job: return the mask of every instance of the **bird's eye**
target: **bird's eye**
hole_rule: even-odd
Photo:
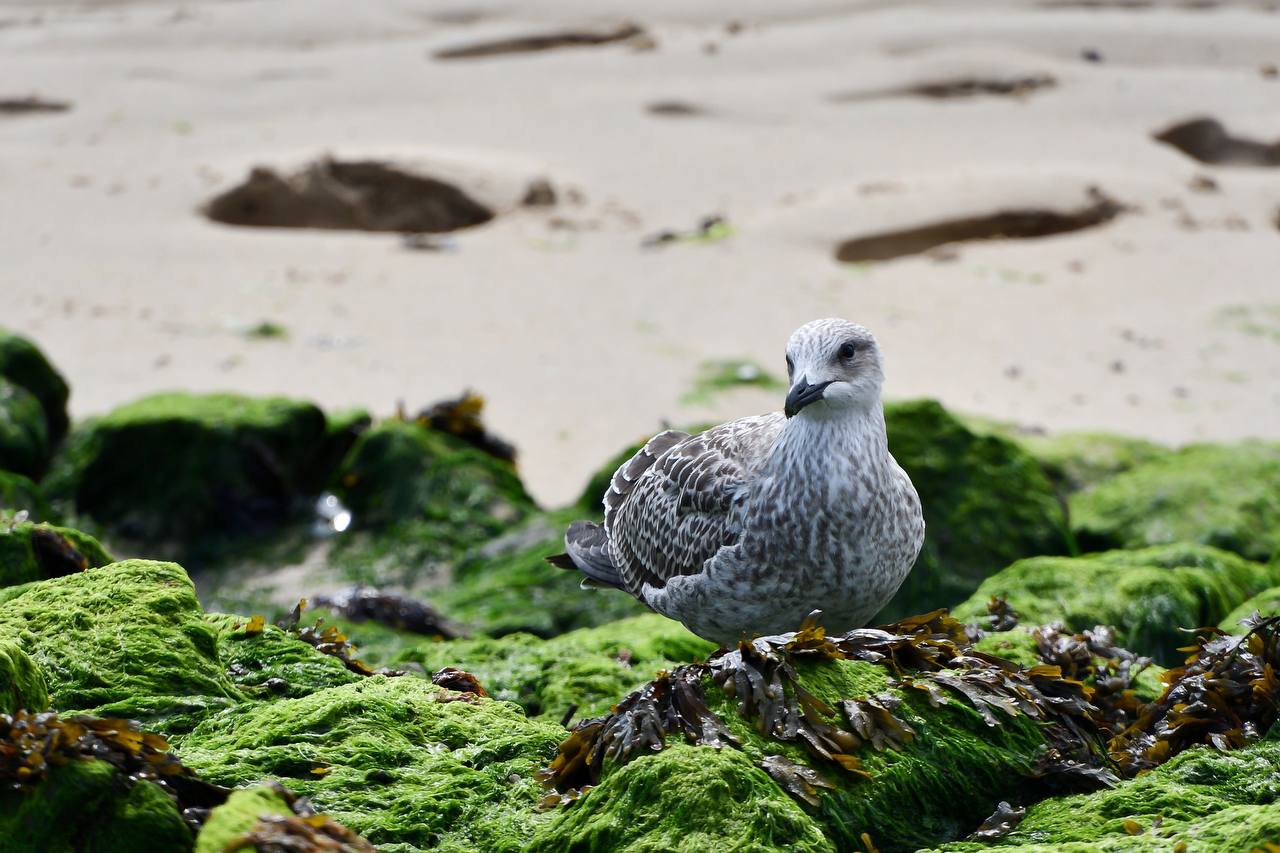
[[[851,359],[855,355],[856,349],[855,345],[851,342],[845,342],[840,348],[838,352],[839,356],[843,359]]]

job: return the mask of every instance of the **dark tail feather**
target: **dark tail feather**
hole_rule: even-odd
[[[571,570],[578,570],[578,567],[569,554],[565,553],[561,553],[546,557],[546,561],[552,565],[562,569]]]
[[[617,569],[613,564],[609,555],[608,541],[602,524],[586,521],[575,521],[570,526],[565,537],[566,553],[548,557],[546,561],[560,568],[577,570],[600,585],[621,589],[626,589]]]

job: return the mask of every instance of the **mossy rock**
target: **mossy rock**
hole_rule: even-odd
[[[313,493],[330,472],[320,470],[335,451],[325,416],[314,404],[282,398],[253,398],[232,394],[163,393],[138,400],[78,425],[45,484],[51,498],[71,501],[77,511],[131,538],[158,541],[182,540],[209,532],[250,533],[267,529],[288,516],[298,498]]]
[[[1047,435],[1024,435],[1013,439],[1038,462],[1060,494],[1069,495],[1078,492],[1147,463],[1168,457],[1173,451],[1166,447],[1140,438],[1103,433],[1084,432]]]
[[[8,590],[0,605],[0,640],[15,643],[38,666],[46,682],[51,705],[61,712],[138,719],[147,730],[175,731],[191,725],[209,711],[231,705],[241,697],[224,670],[218,654],[218,633],[203,618],[192,584],[180,565],[133,559]]]
[[[0,853],[182,853],[193,849],[193,838],[172,800],[159,786],[147,781],[130,782],[108,762],[96,760],[78,760],[51,769],[48,776],[29,792],[8,790],[0,792]]]
[[[0,469],[17,473],[33,479],[38,479],[44,474],[50,458],[51,448],[45,416],[37,398],[24,388],[0,376]]]
[[[1033,458],[1011,441],[995,435],[979,435],[933,400],[923,400],[888,404],[885,411],[890,451],[910,476],[921,498],[926,525],[925,543],[914,568],[893,600],[877,618],[879,622],[962,602],[988,576],[1016,559],[1035,555],[1072,553],[1072,544],[1064,512],[1047,477]]]
[[[1272,737],[1246,748],[1224,754],[1206,746],[1186,750],[1165,764],[1113,788],[1094,793],[1048,799],[1030,807],[1021,823],[1009,835],[984,843],[964,843],[946,846],[947,853],[976,853],[991,850],[1025,853],[1091,853],[1101,851],[1154,853],[1182,849],[1190,853],[1251,853],[1280,838],[1280,740]]]
[[[1218,627],[1229,633],[1238,635],[1244,630],[1239,622],[1257,612],[1264,616],[1280,614],[1280,586],[1275,586],[1258,593],[1242,603],[1221,620]],[[1280,576],[1280,568],[1276,568],[1276,573]]]
[[[284,698],[298,698],[322,689],[356,682],[363,677],[347,669],[339,658],[325,654],[275,625],[264,624],[260,631],[250,632],[247,618],[221,614],[207,614],[204,621],[216,631],[218,657],[237,690],[247,698],[259,701],[273,701]]]
[[[546,557],[562,552],[564,531],[577,513],[574,509],[534,517],[520,527],[467,552],[455,565],[451,584],[429,593],[429,597],[445,614],[469,626],[474,631],[497,636],[520,632],[548,638],[577,628],[592,627],[650,611],[625,591],[581,588],[581,575],[547,564]]]
[[[1073,529],[1082,549],[1132,548],[1177,542],[1195,542],[1232,551],[1252,560],[1267,561],[1280,549],[1280,444],[1251,441],[1228,445],[1194,445],[1137,467],[1071,497],[1070,512]]]
[[[0,714],[11,714],[19,709],[40,712],[48,709],[48,691],[43,674],[19,644],[12,639],[0,637]]]
[[[1174,452],[1170,448],[1142,438],[1099,432],[1048,433],[1043,430],[1024,427],[1014,423],[970,415],[958,415],[967,427],[980,434],[993,434],[1013,441],[1036,460],[1062,498],[1146,463],[1163,458]]]
[[[1269,567],[1211,547],[1195,545],[1172,545],[1133,550],[1119,550],[1073,558],[1040,557],[1021,560],[987,579],[968,600],[954,608],[953,615],[964,622],[976,622],[986,614],[986,604],[993,595],[1005,598],[1026,626],[1060,621],[1075,632],[1102,624],[1116,627],[1118,644],[1168,665],[1182,661],[1176,649],[1187,644],[1189,635],[1182,629],[1215,625],[1250,596],[1280,582],[1280,563]]]
[[[687,631],[682,625],[657,614],[647,614],[592,628],[580,629],[546,640],[519,633],[497,639],[483,638],[420,644],[401,653],[394,664],[418,663],[428,674],[450,665],[474,674],[492,697],[519,703],[531,717],[544,716],[554,721],[575,707],[574,719],[605,714],[619,697],[651,680],[657,671],[707,657],[716,647]]]
[[[565,731],[557,725],[527,719],[517,706],[442,689],[421,678],[373,676],[352,684],[320,690],[304,697],[268,703],[247,703],[213,716],[175,743],[180,758],[208,781],[229,786],[245,786],[276,778],[338,822],[354,830],[385,851],[448,850],[519,851],[525,847],[533,826],[545,817],[534,810],[544,791],[532,776],[551,759]]]
[[[0,588],[18,585],[65,575],[114,562],[114,558],[92,537],[77,530],[41,523],[17,522],[0,518]]]
[[[263,815],[293,816],[294,812],[277,789],[268,785],[261,785],[232,792],[226,802],[212,810],[201,829],[195,843],[195,853],[224,853],[230,843],[251,830]]]
[[[675,742],[660,752],[629,764],[613,772],[579,802],[557,813],[554,820],[533,838],[529,853],[550,853],[554,851],[651,851],[763,853],[786,850],[801,853],[834,853],[839,848],[824,835],[822,821],[779,787],[747,754],[730,748],[719,752]]]
[[[990,728],[972,707],[956,700],[934,708],[921,691],[893,687],[887,668],[848,660],[795,661],[802,687],[835,709],[843,699],[890,693],[902,700],[895,713],[915,730],[915,737],[900,749],[878,752],[866,746],[855,751],[870,779],[842,770],[833,763],[817,767],[804,749],[759,734],[754,723],[739,716],[736,699],[705,681],[708,704],[741,743],[741,749],[684,746],[670,736],[662,753],[638,755],[622,767],[606,763],[602,781],[570,807],[557,810],[552,821],[539,829],[530,848],[539,851],[578,850],[693,850],[710,848],[681,844],[679,838],[718,839],[712,849],[778,850],[779,831],[796,832],[793,842],[812,850],[863,850],[863,832],[882,852],[911,851],[965,837],[989,815],[998,801],[1026,788],[1028,774],[1045,741],[1037,723],[1026,717],[1002,717],[1001,724]],[[817,807],[800,806],[760,766],[771,754],[813,767],[835,787],[816,789]],[[737,803],[734,792],[749,793],[750,799]]]
[[[69,389],[65,380],[35,344],[26,338],[0,329],[0,376],[27,390],[38,400],[44,414],[50,444],[56,446],[66,433],[68,425],[67,404]]]
[[[0,471],[0,519],[7,515],[11,516],[20,512],[26,512],[32,521],[56,521],[57,519],[39,486],[28,477],[8,471]]]
[[[352,530],[336,542],[331,560],[346,578],[364,583],[413,587],[446,570],[469,549],[493,538],[534,510],[534,505],[511,464],[470,446],[455,436],[412,422],[390,419],[374,426],[361,434],[336,475],[333,489],[353,514]]]

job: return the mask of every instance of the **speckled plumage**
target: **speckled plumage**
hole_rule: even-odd
[[[877,343],[866,328],[835,319],[814,321],[796,331],[788,343],[788,365],[793,387],[787,407],[800,406],[793,418],[775,413],[734,420],[693,436],[672,430],[659,434],[616,472],[604,500],[604,523],[574,522],[566,536],[566,549],[574,565],[597,582],[624,588],[655,610],[685,624],[693,632],[717,642],[793,630],[813,610],[823,611],[822,623],[833,631],[862,626],[890,599],[910,571],[923,542],[924,528],[919,499],[910,481],[888,451],[880,392],[884,372]]]

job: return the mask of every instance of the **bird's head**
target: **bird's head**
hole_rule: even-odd
[[[841,319],[830,318],[809,322],[794,332],[787,344],[786,359],[790,387],[784,410],[788,419],[803,412],[809,418],[829,418],[869,410],[879,403],[884,376],[880,350],[874,336],[863,326]]]

